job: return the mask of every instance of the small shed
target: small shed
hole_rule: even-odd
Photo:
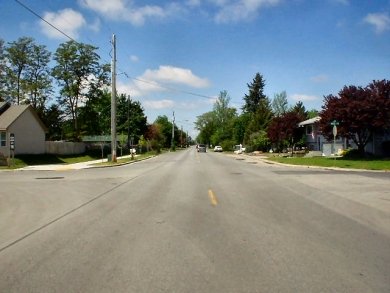
[[[14,155],[23,154],[45,154],[45,136],[47,129],[31,105],[12,105],[6,102],[0,102],[0,156],[9,157],[11,152],[12,139],[14,142]]]

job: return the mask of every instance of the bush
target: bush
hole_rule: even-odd
[[[224,151],[232,151],[234,147],[235,143],[235,141],[233,140],[225,140],[223,141],[222,141],[220,145]]]
[[[349,149],[342,152],[344,153],[343,158],[346,159],[354,160],[363,159],[373,159],[375,156],[372,154],[367,152],[363,154],[357,149]]]
[[[382,150],[384,155],[386,156],[390,156],[390,141],[384,141],[382,144]]]

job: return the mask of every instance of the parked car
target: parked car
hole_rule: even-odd
[[[223,150],[224,149],[220,146],[215,146],[214,148],[214,152],[222,152]]]
[[[199,144],[197,147],[197,151],[200,152],[206,152],[206,145],[204,144]]]

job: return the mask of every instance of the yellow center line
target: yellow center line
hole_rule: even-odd
[[[209,197],[212,205],[215,206],[219,203],[218,202],[217,199],[215,195],[211,189],[209,189],[208,192]]]
[[[200,158],[198,152],[196,152],[196,159],[197,163],[200,163]]]

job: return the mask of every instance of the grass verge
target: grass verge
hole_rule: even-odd
[[[64,164],[71,164],[90,161],[98,160],[102,159],[97,152],[96,156],[95,154],[71,155],[72,156],[50,155],[46,154],[42,155],[20,155],[11,160],[11,166],[0,166],[0,170],[12,170],[34,165],[41,165]],[[117,162],[104,162],[96,164],[102,166],[106,165],[110,166],[113,165],[117,165],[127,163],[133,161],[142,160],[146,158],[151,157],[156,155],[155,151],[137,155],[132,161],[131,157],[127,157],[117,160]],[[162,150],[161,153],[165,153],[165,150]],[[107,157],[103,158],[106,159]]]
[[[120,158],[116,161],[118,162],[107,162],[109,161],[93,164],[95,166],[113,166],[125,164],[134,162],[146,159],[152,157],[156,155],[156,152],[149,152],[145,153],[134,156],[134,158],[128,157]]]
[[[21,168],[32,165],[39,165],[62,164],[69,164],[89,161],[99,159],[99,158],[89,155],[70,156],[52,155],[44,154],[46,155],[22,155],[16,156],[13,160],[11,159],[11,167],[5,166],[0,166],[0,169],[16,169]]]
[[[351,159],[339,158],[317,157],[310,158],[296,157],[281,157],[271,156],[267,158],[270,160],[281,163],[295,165],[300,165],[315,166],[326,167],[349,168],[354,169],[377,170],[381,170],[390,171],[390,158],[380,159]]]

